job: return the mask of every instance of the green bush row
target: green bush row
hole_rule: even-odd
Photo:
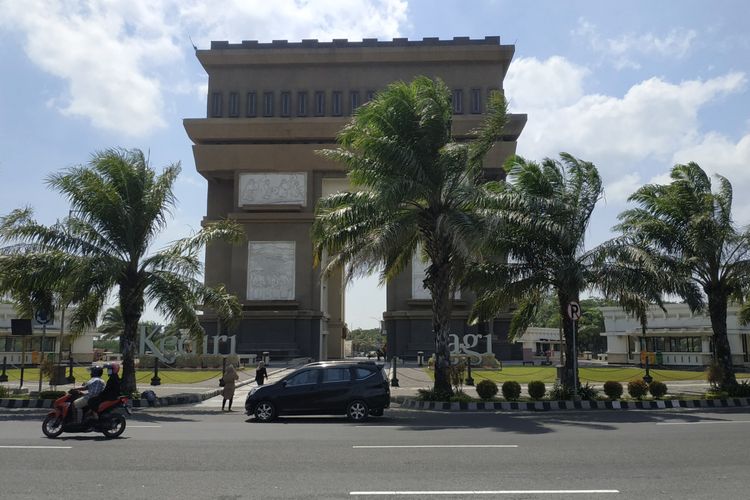
[[[491,400],[501,391],[504,399],[510,401],[517,401],[521,395],[521,385],[515,381],[505,381],[500,388],[493,380],[485,379],[476,384],[476,389],[480,398],[484,400]],[[666,384],[655,380],[649,384],[642,380],[628,382],[628,393],[632,398],[640,400],[649,393],[656,399],[662,398],[668,391]],[[461,396],[440,395],[431,390],[419,390],[419,398],[426,401],[459,401],[466,399],[466,395],[459,391]],[[530,381],[527,386],[529,397],[534,400],[542,400],[547,394],[546,385],[541,381]],[[568,387],[555,383],[549,394],[550,400],[571,400],[574,392]],[[624,390],[623,386],[620,382],[608,381],[604,385],[604,392],[610,400],[620,399]],[[594,400],[598,398],[599,391],[587,383],[580,386],[578,390],[579,397],[584,400]],[[738,392],[745,390],[750,391],[750,384],[744,383]]]

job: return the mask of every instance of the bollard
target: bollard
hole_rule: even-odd
[[[8,381],[8,377],[6,373],[7,357],[5,356],[3,357],[2,374],[0,374],[0,382],[6,382]]]
[[[159,376],[158,375],[158,369],[159,359],[155,357],[154,360],[154,376],[151,378],[150,385],[155,386],[156,386],[160,385],[161,381]]]
[[[397,377],[397,367],[398,357],[394,356],[392,359],[392,373],[391,386],[394,387],[399,387],[399,381]]]
[[[264,351],[263,354],[263,361],[265,365],[268,365],[270,361],[270,356],[268,351]]]
[[[468,386],[474,386],[474,379],[472,378],[471,371],[471,356],[467,356],[467,377],[464,383]]]
[[[76,379],[73,375],[73,362],[72,353],[69,353],[69,374],[67,378],[67,382],[71,384],[74,384]]]
[[[424,352],[422,351],[418,351],[417,354],[417,358],[418,366],[421,367],[423,366],[424,360]]]

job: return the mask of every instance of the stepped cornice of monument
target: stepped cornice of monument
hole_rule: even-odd
[[[388,47],[437,47],[477,45],[500,45],[500,36],[488,36],[478,39],[462,36],[442,40],[437,37],[426,37],[421,40],[410,40],[406,38],[395,38],[391,40],[379,40],[375,38],[365,38],[360,41],[350,41],[346,39],[334,39],[330,41],[320,41],[316,39],[304,39],[298,42],[291,42],[287,40],[274,40],[270,42],[260,42],[256,40],[244,40],[240,43],[230,43],[226,41],[211,41],[211,50],[232,49],[254,49],[317,48],[325,49],[336,48],[350,48],[373,47],[383,48]]]

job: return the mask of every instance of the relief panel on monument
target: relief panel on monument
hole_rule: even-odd
[[[306,173],[243,173],[239,175],[238,206],[264,205],[306,205],[307,183]]]
[[[279,241],[275,242],[263,241],[250,241],[248,247],[247,300],[295,300],[295,241]]]
[[[421,260],[420,255],[419,247],[412,258],[412,289],[411,298],[417,300],[431,300],[432,296],[429,290],[424,287],[424,280],[426,276],[426,270],[428,263]],[[461,298],[461,291],[459,290],[454,293],[453,299],[456,300]]]

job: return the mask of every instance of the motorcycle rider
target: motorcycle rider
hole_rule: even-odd
[[[81,387],[75,388],[72,390],[85,391],[86,394],[77,399],[72,403],[76,411],[76,422],[82,421],[82,415],[85,409],[87,408],[89,400],[93,397],[98,395],[105,389],[105,382],[100,378],[103,374],[103,370],[101,366],[95,365],[90,368],[91,376],[92,378]]]
[[[120,397],[120,379],[118,375],[119,369],[119,363],[108,363],[104,365],[108,375],[108,379],[102,392],[89,398],[88,405],[89,409],[95,413],[98,407],[102,402],[116,400]]]

